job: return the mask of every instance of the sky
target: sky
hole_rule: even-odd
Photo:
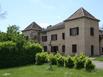
[[[26,27],[31,23],[34,21],[42,27],[45,28],[49,25],[54,25],[60,22],[61,22],[66,19],[77,10],[81,7],[83,7],[85,9],[98,19],[101,20],[99,24],[100,27],[102,27],[103,23],[103,0],[0,0],[0,6],[2,11],[6,11],[6,15],[5,18],[0,18],[0,31],[1,31],[5,32],[8,26],[10,25],[14,25],[14,24],[18,26],[19,26],[20,30],[22,30]]]

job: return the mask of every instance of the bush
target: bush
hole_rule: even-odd
[[[70,56],[66,58],[65,61],[65,66],[69,68],[73,68],[74,66],[74,62],[72,58],[72,56],[71,58]]]
[[[39,45],[34,43],[30,44],[32,43],[29,44],[25,43],[25,45],[19,46],[22,44],[10,41],[5,41],[7,42],[0,42],[0,68],[4,68],[9,67],[19,66],[29,64],[33,64],[35,61],[35,55],[37,52],[41,52],[42,50],[42,48],[38,46]]]
[[[55,55],[51,54],[49,54],[48,57],[48,63],[49,61],[52,65],[56,65],[57,63],[57,59]]]
[[[86,56],[84,54],[80,54],[78,57],[77,54],[74,60],[75,64],[75,67],[78,69],[84,68],[85,63],[86,59]]]
[[[87,59],[85,64],[85,68],[87,71],[91,71],[95,69],[95,66],[90,59]]]
[[[44,52],[40,53],[37,53],[36,56],[36,64],[39,65],[43,64],[47,62],[47,57],[48,53]]]
[[[64,57],[63,56],[59,56],[57,59],[57,65],[60,66],[64,66]]]

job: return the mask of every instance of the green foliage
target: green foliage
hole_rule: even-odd
[[[39,44],[32,43],[32,45],[30,44],[24,44],[26,45],[19,47],[21,46],[18,46],[16,42],[8,41],[4,42],[0,42],[0,68],[9,67],[14,66],[18,66],[28,64],[33,64],[35,61],[35,55],[37,52],[41,52],[42,50],[42,49],[39,45]]]
[[[56,56],[52,54],[48,54],[48,63],[49,61],[52,65],[56,65],[57,64],[57,60]]]
[[[69,68],[73,68],[74,67],[74,63],[73,58],[69,56],[70,57],[65,58],[65,66]]]
[[[48,53],[46,52],[40,52],[42,53],[37,53],[36,56],[36,64],[39,65],[43,64],[47,62],[47,57]]]
[[[18,27],[15,25],[9,25],[9,27],[7,27],[7,33],[10,34],[15,34],[19,32],[19,27]]]
[[[76,55],[74,59],[75,65],[76,68],[79,69],[84,68],[85,63],[86,59],[86,56],[84,54],[80,54],[79,56]]]
[[[95,66],[90,59],[87,59],[85,64],[85,68],[87,71],[91,71],[95,69]]]
[[[60,55],[60,56],[57,57],[57,65],[60,66],[64,66],[64,57]]]
[[[92,61],[90,60],[83,54],[72,56],[67,56],[69,57],[63,56],[59,53],[55,54],[50,53],[49,55],[47,52],[40,52],[42,53],[37,53],[36,56],[36,64],[39,65],[46,63],[47,63],[47,60],[50,65],[64,66],[70,68],[76,67],[74,68],[79,69],[80,69],[84,68],[89,71],[93,70],[95,67],[92,63]]]
[[[0,33],[0,42],[3,41],[8,41],[7,33],[1,32]]]

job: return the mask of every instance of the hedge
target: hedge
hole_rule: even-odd
[[[19,66],[28,64],[32,64],[35,63],[35,56],[37,52],[42,52],[42,48],[39,44],[33,43],[25,43],[25,45],[19,46],[18,43],[16,43],[11,41],[7,41],[5,42],[0,42],[0,68],[4,68],[8,67]]]

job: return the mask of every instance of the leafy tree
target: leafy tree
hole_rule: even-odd
[[[19,32],[19,27],[18,27],[15,25],[9,25],[9,27],[7,27],[7,33],[10,34],[18,34]]]
[[[8,40],[7,33],[1,32],[0,33],[0,42],[3,41],[7,41]]]

